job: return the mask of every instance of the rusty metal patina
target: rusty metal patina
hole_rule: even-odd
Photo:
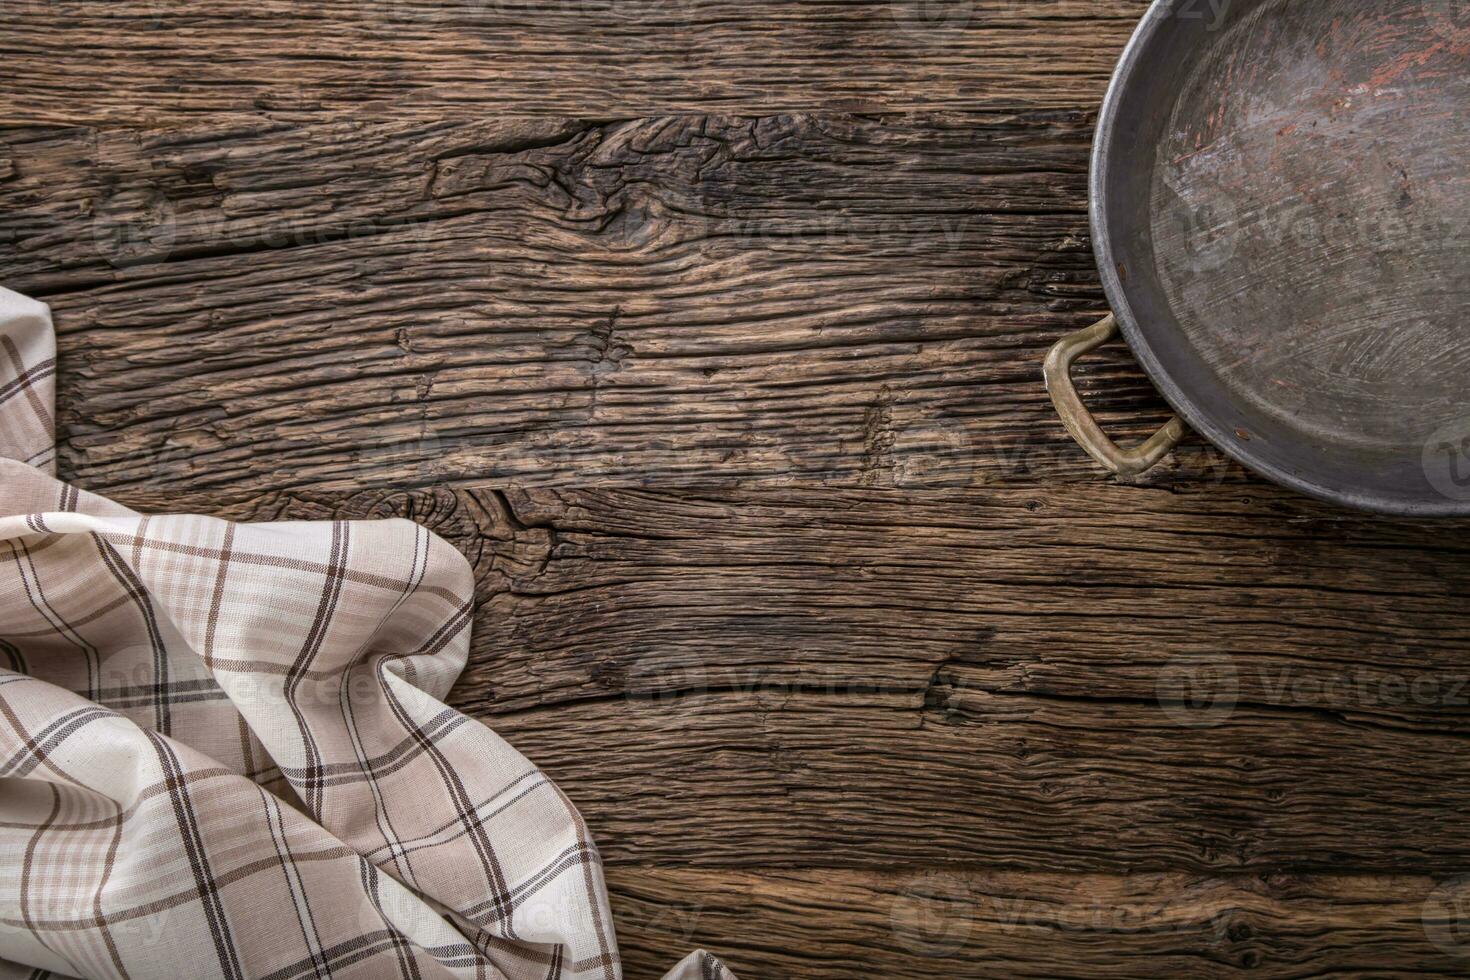
[[[1091,219],[1099,269],[1118,327],[1160,390],[1189,425],[1256,472],[1314,496],[1380,512],[1423,515],[1470,513],[1470,5],[1460,0],[1235,0],[1225,9],[1157,0],[1124,53],[1101,113],[1093,155]],[[1050,360],[1048,385],[1070,432],[1109,469],[1128,473],[1161,456],[1162,432],[1143,455],[1121,461],[1064,379],[1070,358],[1111,329],[1100,325],[1064,341]]]

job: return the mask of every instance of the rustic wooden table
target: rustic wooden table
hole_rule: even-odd
[[[695,944],[717,951],[744,979],[1462,972],[1468,968],[1470,753],[1470,524],[1416,524],[1352,515],[1273,489],[1195,441],[1134,486],[1107,479],[1063,435],[1038,380],[1043,350],[1104,310],[1088,244],[1084,186],[1094,110],[1144,0],[330,0],[304,5],[271,0],[9,0],[0,45],[0,282],[52,303],[60,332],[63,475],[137,507],[202,510],[242,518],[410,516],[459,544],[480,576],[474,657],[455,699],[547,768],[583,810],[603,848],[631,977],[651,977]],[[1168,414],[1122,349],[1089,360],[1080,384],[1119,436],[1146,434]]]

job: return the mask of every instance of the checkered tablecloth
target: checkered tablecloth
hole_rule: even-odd
[[[239,524],[197,515],[144,516],[55,479],[55,342],[46,306],[0,289],[0,840],[0,975],[301,980],[329,978],[617,978],[621,968],[599,857],[583,818],[553,783],[494,732],[442,703],[468,656],[473,594],[470,567],[449,544],[408,521]],[[699,951],[668,975],[679,980],[730,980],[719,961]]]

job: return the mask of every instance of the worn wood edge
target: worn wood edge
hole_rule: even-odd
[[[19,243],[16,286],[48,298],[61,335],[62,471],[107,493],[142,483],[236,488],[673,483],[718,479],[751,485],[812,484],[925,487],[1096,478],[1100,470],[1068,440],[1039,383],[1039,360],[1054,337],[1095,315],[1102,298],[1085,244],[1088,113],[1029,110],[887,121],[854,117],[670,118],[601,125],[574,120],[513,120],[468,125],[428,119],[287,126],[257,117],[158,136],[72,130],[11,136],[15,179],[0,182],[1,232]],[[1091,406],[1124,438],[1155,425],[1167,411],[1120,345],[1080,372]],[[1239,468],[1194,442],[1145,479],[1151,482],[1241,480]]]
[[[48,124],[87,123],[159,128],[211,114],[257,110],[294,120],[326,113],[428,111],[443,117],[477,118],[500,113],[627,116],[683,111],[779,112],[797,110],[891,112],[938,108],[965,109],[1015,101],[1067,105],[1099,100],[1117,54],[1147,6],[1145,0],[860,0],[792,6],[772,0],[593,0],[540,4],[470,0],[373,0],[316,4],[308,10],[291,0],[182,6],[153,0],[19,1],[8,9],[4,54],[8,121]]]
[[[1409,678],[1463,679],[1467,673],[1466,566],[1443,525],[1357,517],[1282,493],[1222,488],[1179,494],[1143,488],[1059,487],[946,494],[822,491],[652,493],[622,490],[276,495],[232,514],[261,519],[407,516],[446,536],[470,557],[480,588],[472,664],[451,696],[553,774],[594,823],[610,862],[762,866],[788,862],[964,864],[1051,870],[1110,869],[1449,871],[1470,864],[1458,823],[1470,781],[1464,747],[1468,710],[1445,687],[1411,698]],[[1367,696],[1333,679],[1358,669],[1374,683]],[[1383,695],[1391,678],[1405,681],[1397,697]],[[1220,687],[1222,657],[1234,686]]]
[[[1470,947],[1464,940],[1462,903],[1470,883],[1456,877],[1262,874],[1249,876],[1037,874],[905,867],[854,870],[609,868],[608,881],[628,977],[658,978],[672,961],[696,946],[710,949],[740,976],[835,980],[859,976],[894,978],[966,977],[1241,976],[1362,975],[1376,973],[1463,975]]]

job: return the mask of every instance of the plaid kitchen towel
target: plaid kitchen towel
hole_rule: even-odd
[[[239,524],[193,515],[144,516],[53,479],[55,343],[46,306],[0,289],[0,952],[7,976],[302,980],[332,978],[618,978],[620,966],[599,857],[579,812],[539,770],[491,731],[442,703],[468,656],[473,584],[467,561],[440,538],[407,521]],[[678,980],[730,980],[719,962],[701,951],[668,974]]]

